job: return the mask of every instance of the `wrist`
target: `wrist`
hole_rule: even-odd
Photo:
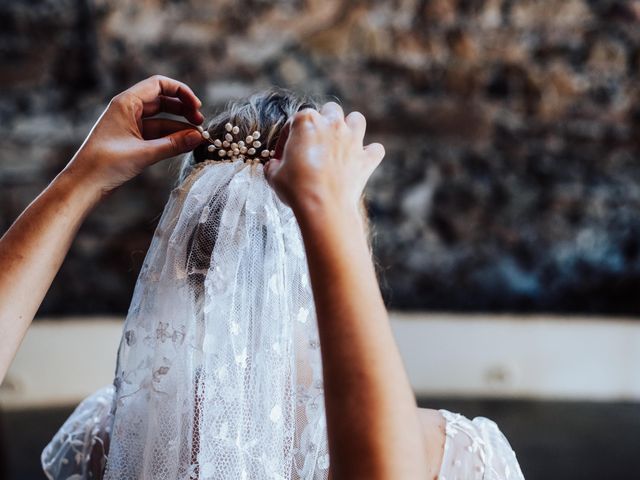
[[[66,198],[76,206],[89,211],[100,201],[103,196],[103,191],[89,176],[71,162],[56,176],[52,183],[52,187],[58,191],[62,197]]]
[[[359,231],[364,231],[364,221],[361,210],[356,202],[352,202],[346,201],[334,195],[315,193],[305,195],[303,199],[296,202],[291,205],[292,209],[301,228],[303,234],[308,230],[315,230],[318,228],[326,228],[328,224],[336,225],[350,232],[354,230]]]

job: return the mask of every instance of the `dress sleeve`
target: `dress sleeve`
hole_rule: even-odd
[[[101,479],[106,462],[106,456],[108,449],[112,417],[111,411],[114,394],[114,386],[108,386],[99,390],[81,402],[42,452],[41,459],[43,470],[49,480],[72,480]]]
[[[439,410],[446,422],[446,437],[442,464],[438,480],[525,480],[513,450],[505,437],[494,422],[484,417],[476,417],[472,421],[459,414],[455,414],[444,410]]]

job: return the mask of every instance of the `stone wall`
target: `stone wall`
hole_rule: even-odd
[[[387,1],[265,0],[242,1],[40,0],[12,2],[0,0],[0,88],[0,227],[3,231],[70,158],[111,96],[149,74],[162,73],[188,82],[211,109],[221,108],[227,100],[276,84],[341,99],[346,108],[361,110],[368,118],[370,140],[383,141],[389,153],[368,187],[376,255],[388,303],[395,308],[453,310],[636,313],[640,307],[640,164],[637,159],[640,143],[640,2],[601,0],[406,0]],[[155,167],[118,191],[92,214],[82,229],[41,311],[50,314],[125,312],[135,279],[176,171],[167,163]]]

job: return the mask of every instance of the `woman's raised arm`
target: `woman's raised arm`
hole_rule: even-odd
[[[306,249],[318,320],[324,375],[324,383],[332,477],[338,479],[432,479],[438,472],[427,467],[422,433],[414,397],[390,328],[387,312],[381,296],[370,253],[359,205],[365,183],[385,155],[381,144],[363,145],[365,118],[356,112],[344,118],[342,109],[336,103],[327,103],[320,112],[305,110],[297,113],[281,136],[275,157],[266,167],[266,176],[281,198],[292,207],[300,225]]]
[[[162,76],[154,76],[139,83],[115,97],[97,122],[81,147],[66,167],[36,199],[32,202],[0,240],[0,383],[3,378],[29,326],[65,257],[77,231],[84,219],[100,199],[117,187],[140,173],[145,167],[164,159],[192,150],[202,142],[201,134],[186,123],[162,119],[147,118],[163,112],[179,115],[197,125],[204,120],[199,110],[201,103],[189,87],[182,83]]]

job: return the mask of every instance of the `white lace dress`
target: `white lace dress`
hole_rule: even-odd
[[[442,463],[438,480],[519,480],[524,478],[513,450],[505,437],[494,422],[484,417],[477,417],[471,420],[459,414],[449,412],[445,410],[439,410],[446,422],[446,438]]]
[[[103,388],[82,402],[61,428],[42,453],[42,463],[45,473],[49,479],[62,480],[77,480],[101,478],[106,461],[105,450],[107,450],[110,431],[110,411],[114,393],[113,386]],[[494,422],[486,418],[480,417],[470,420],[462,415],[440,410],[446,422],[446,437],[442,462],[438,480],[519,480],[524,478],[514,453],[507,440]]]

